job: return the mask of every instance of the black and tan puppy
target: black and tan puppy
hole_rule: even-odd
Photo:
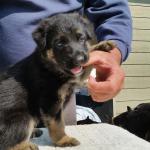
[[[120,126],[126,129],[132,133],[150,142],[150,103],[143,103],[141,104],[140,104],[136,107],[133,109],[131,109],[128,105],[127,110],[127,111],[117,116],[113,119],[113,123],[118,126]]]
[[[53,143],[58,146],[74,146],[79,144],[78,140],[67,135],[64,130],[63,111],[64,104],[69,100],[75,86],[83,82],[89,72],[89,70],[81,66],[88,61],[88,46],[90,41],[95,38],[92,26],[88,20],[84,19],[76,13],[70,14],[59,14],[46,19],[41,22],[39,26],[33,34],[33,37],[37,44],[37,48],[33,54],[9,69],[9,70],[0,75],[0,150],[38,150],[37,146],[29,142],[29,139],[32,132],[39,119],[42,119],[45,125],[48,129]],[[95,47],[95,49],[99,48],[105,51],[108,51],[114,47],[110,42],[104,42]]]

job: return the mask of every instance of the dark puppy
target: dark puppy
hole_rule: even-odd
[[[132,133],[148,141],[150,141],[150,103],[144,103],[140,104],[132,110],[128,105],[127,110],[127,111],[121,114],[113,119],[113,123],[118,126],[120,126],[126,129]]]
[[[42,119],[45,125],[48,129],[53,143],[58,146],[74,146],[80,143],[74,138],[67,136],[64,130],[63,111],[64,104],[69,100],[75,86],[82,83],[89,73],[89,70],[81,66],[88,61],[88,47],[91,40],[95,39],[93,29],[90,22],[73,12],[73,14],[61,14],[53,16],[42,21],[39,26],[33,34],[33,37],[37,44],[37,48],[33,54],[9,69],[9,70],[0,75],[0,150],[38,150],[37,146],[29,142],[29,139],[32,132],[39,119]],[[111,50],[114,46],[111,42],[103,42],[94,47],[97,49],[101,49],[105,51]]]

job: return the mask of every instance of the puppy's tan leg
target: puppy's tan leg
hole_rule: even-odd
[[[94,45],[90,48],[92,51],[95,50],[99,50],[108,52],[117,46],[116,45],[113,41],[103,41],[101,42],[97,43],[99,44]]]
[[[57,146],[63,147],[70,146],[75,146],[80,144],[80,142],[74,138],[73,137],[69,137],[68,134],[67,136],[64,130],[65,126],[64,128],[64,122],[62,114],[62,111],[60,111],[55,117],[51,117],[43,114],[43,116],[42,114],[44,122],[47,127],[49,131],[49,133],[53,143]]]
[[[15,147],[8,149],[11,150],[39,150],[37,146],[34,144],[30,142],[23,142],[19,144],[18,143]]]

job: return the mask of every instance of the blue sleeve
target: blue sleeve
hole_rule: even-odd
[[[87,7],[85,10],[85,12],[89,19],[93,22],[94,22],[95,27],[95,31],[97,36],[98,41],[108,40],[112,40],[116,42],[117,46],[121,52],[122,56],[122,61],[125,61],[128,56],[130,51],[131,51],[132,31],[132,21],[130,11],[128,5],[128,1],[126,0],[91,0],[89,1],[88,2]]]

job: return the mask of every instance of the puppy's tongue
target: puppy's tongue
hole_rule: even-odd
[[[77,74],[78,74],[82,71],[82,67],[80,66],[81,67],[76,67],[72,69],[71,70],[72,73],[76,75]]]

